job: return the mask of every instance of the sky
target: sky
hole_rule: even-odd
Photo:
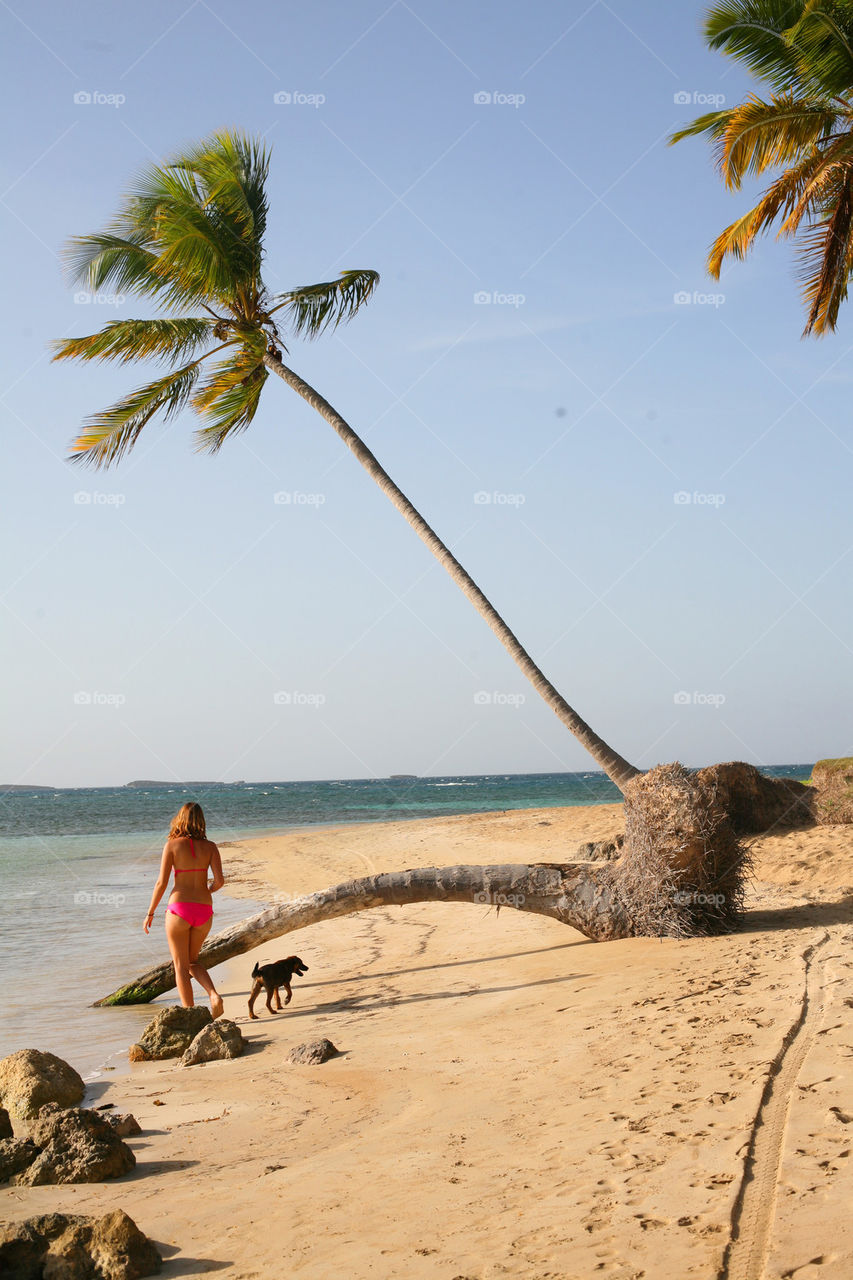
[[[0,11],[6,69],[0,85],[6,120],[0,205],[6,250],[2,395],[5,453],[2,481],[4,734],[0,783],[109,786],[137,778],[252,780],[559,771],[596,767],[525,680],[483,621],[324,421],[279,380],[269,379],[255,423],[213,458],[193,452],[194,415],[147,427],[139,446],[119,467],[94,473],[66,461],[81,421],[151,376],[150,366],[51,364],[49,342],[150,310],[130,297],[80,294],[62,268],[62,244],[106,225],[133,176],[224,126],[261,136],[272,150],[265,280],[272,293],[366,267],[381,273],[379,290],[351,323],[314,343],[288,342],[290,364],[349,421],[482,588],[569,703],[633,765],[742,759],[760,765],[851,754],[851,309],[829,338],[801,340],[804,318],[792,246],[768,240],[713,282],[704,267],[709,242],[754,201],[755,188],[726,192],[702,139],[667,146],[669,134],[699,113],[740,100],[754,85],[742,69],[702,44],[703,3],[610,0],[495,0],[226,5],[220,0],[150,0],[145,6],[7,2]]]

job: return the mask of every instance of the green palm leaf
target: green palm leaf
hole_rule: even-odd
[[[330,327],[334,329],[342,322],[348,322],[371,296],[379,281],[378,273],[371,270],[341,271],[339,280],[306,286],[278,295],[278,304],[269,314],[283,309],[294,335],[314,339]]]
[[[140,320],[129,319],[109,323],[97,334],[54,342],[54,360],[77,358],[84,360],[100,359],[126,362],[137,359],[154,358],[163,359],[173,363],[190,357],[213,338],[214,320],[191,318],[171,318]]]
[[[728,0],[711,8],[705,22],[704,33],[709,48],[722,52],[746,64],[759,79],[767,81],[779,92],[792,90],[800,84],[800,57],[788,34],[802,16],[805,5],[802,0]]]
[[[87,420],[80,435],[72,446],[71,459],[100,467],[119,461],[134,445],[145,425],[157,414],[162,412],[167,420],[177,414],[187,403],[199,376],[199,362],[196,361],[135,390],[116,404]]]

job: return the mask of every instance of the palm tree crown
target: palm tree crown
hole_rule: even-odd
[[[729,189],[739,189],[745,177],[760,177],[770,170],[782,168],[754,208],[727,227],[710,246],[708,272],[718,279],[726,256],[743,259],[758,237],[778,223],[778,238],[796,238],[802,291],[808,314],[804,335],[834,330],[853,267],[853,5],[845,0],[727,0],[709,10],[704,28],[707,44],[745,63],[772,90],[765,98],[752,93],[736,107],[704,114],[671,137],[671,142],[703,133],[713,141],[718,170]]]
[[[95,292],[110,283],[116,290],[153,298],[168,314],[167,318],[116,320],[97,334],[54,343],[55,359],[118,360],[157,359],[170,370],[89,419],[72,447],[72,458],[102,468],[123,458],[148,422],[161,412],[168,420],[189,404],[204,420],[195,437],[200,448],[215,453],[229,434],[246,429],[254,417],[268,372],[263,357],[282,346],[279,328],[286,324],[295,335],[312,338],[352,317],[374,290],[380,278],[374,270],[345,270],[338,280],[305,286],[275,296],[266,289],[261,274],[268,207],[265,190],[269,156],[261,144],[240,134],[221,132],[165,165],[149,168],[138,179],[113,222],[103,233],[72,239],[66,256],[75,280]],[[220,352],[220,360],[204,363]]]

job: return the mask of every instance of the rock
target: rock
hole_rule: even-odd
[[[322,1063],[335,1056],[339,1052],[332,1042],[325,1038],[303,1044],[291,1050],[288,1056],[289,1061],[296,1064],[312,1065]]]
[[[51,1053],[24,1048],[0,1060],[0,1102],[14,1117],[29,1121],[46,1103],[53,1102],[62,1107],[76,1106],[83,1100],[85,1089],[82,1078],[69,1064]]]
[[[55,1280],[136,1280],[161,1272],[162,1259],[152,1242],[139,1230],[131,1218],[119,1208],[99,1219],[92,1216],[54,1213],[31,1218],[0,1228],[0,1273],[12,1280],[41,1280],[45,1275]]]
[[[12,1138],[13,1134],[13,1130],[8,1112],[5,1108],[0,1107],[0,1139]]]
[[[139,1135],[142,1131],[141,1127],[135,1117],[131,1113],[119,1114],[118,1113],[104,1117],[118,1135],[123,1138],[129,1136]]]
[[[64,1183],[91,1183],[121,1176],[135,1166],[135,1156],[107,1120],[94,1111],[77,1108],[63,1110],[54,1104],[47,1104],[31,1126],[31,1138],[41,1150],[33,1162],[13,1178],[14,1183],[31,1186]]]
[[[810,785],[815,792],[815,815],[819,823],[827,825],[832,824],[853,824],[853,758],[823,759],[814,766]]]
[[[171,1006],[161,1010],[146,1027],[138,1043],[131,1046],[129,1053],[129,1061],[159,1060],[182,1056],[200,1030],[212,1020],[210,1011],[204,1007],[184,1008],[180,1006]]]
[[[40,1151],[39,1147],[29,1139],[4,1138],[0,1142],[0,1183],[6,1182],[26,1168],[33,1162]]]
[[[232,1059],[242,1055],[245,1045],[244,1037],[239,1027],[232,1021],[221,1018],[206,1025],[195,1037],[182,1056],[181,1064],[187,1066],[219,1059]]]

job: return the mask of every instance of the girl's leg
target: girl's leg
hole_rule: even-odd
[[[175,971],[176,985],[183,1007],[194,1007],[194,1002],[191,979],[190,948],[190,938],[191,928],[187,922],[172,912],[167,911],[165,917],[166,934]]]
[[[212,926],[212,919],[201,926],[194,926],[190,928],[189,953],[189,971],[210,997],[211,1012],[214,1019],[220,1017],[224,1010],[222,998],[217,991],[208,971],[197,959],[203,944]]]

